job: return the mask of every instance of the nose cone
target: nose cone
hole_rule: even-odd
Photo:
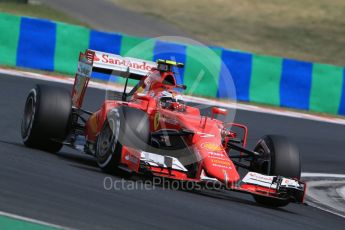
[[[206,172],[208,176],[213,177],[226,184],[231,183],[237,182],[240,178],[236,168],[221,145],[216,144],[212,142],[207,142],[200,145],[200,153],[203,158],[203,167]]]

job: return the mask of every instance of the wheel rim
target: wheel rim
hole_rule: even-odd
[[[116,133],[113,132],[115,123],[113,119],[108,119],[108,120],[103,129],[98,137],[97,144],[97,153],[96,153],[98,161],[98,165],[101,167],[106,167],[107,165],[111,160],[113,156],[113,152],[115,151],[115,146],[117,142],[117,137]]]
[[[32,126],[34,118],[35,112],[35,101],[33,96],[30,96],[27,100],[25,106],[23,119],[22,124],[22,130],[24,139],[25,139],[29,136]]]
[[[270,154],[266,152],[264,148],[262,146],[258,146],[253,150],[256,152],[260,154],[261,156],[261,158],[254,160],[251,164],[253,165],[250,165],[256,169],[256,170],[259,169],[259,171],[258,172],[263,174],[270,175],[271,175],[271,158]]]
[[[100,134],[98,141],[98,154],[101,158],[102,157],[106,156],[111,148],[112,142],[112,133],[108,125],[107,128],[103,130]]]

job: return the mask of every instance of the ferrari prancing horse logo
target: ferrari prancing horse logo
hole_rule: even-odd
[[[157,129],[159,125],[160,114],[161,113],[157,112],[154,117],[154,130],[156,130]]]

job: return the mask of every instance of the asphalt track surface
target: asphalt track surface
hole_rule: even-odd
[[[20,135],[20,123],[27,92],[38,83],[50,84],[70,88],[70,85],[42,82],[43,81],[0,75],[0,163],[0,210],[64,226],[81,229],[228,229],[344,229],[345,219],[309,206],[293,204],[283,208],[273,209],[257,205],[249,195],[225,192],[198,193],[165,189],[156,186],[154,190],[105,190],[103,184],[104,178],[108,176],[98,169],[94,160],[88,156],[66,148],[56,155],[24,147]],[[303,171],[338,173],[344,173],[344,136],[345,126],[251,112],[237,111],[236,120],[249,125],[250,129],[249,145],[253,145],[258,137],[268,133],[286,135],[296,141],[300,148],[302,157]],[[92,110],[96,109],[104,98],[104,92],[89,88],[86,99],[86,108]],[[121,177],[111,176],[113,181],[120,181]]]

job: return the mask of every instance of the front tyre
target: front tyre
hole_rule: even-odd
[[[268,175],[272,175],[281,176],[289,178],[300,179],[301,175],[301,168],[300,157],[299,152],[297,146],[285,137],[276,135],[267,135],[262,138],[257,144],[254,150],[262,155],[262,158],[257,160],[252,163],[252,168],[257,172]],[[254,198],[258,203],[269,206],[278,207],[285,206],[289,204],[289,199],[282,200],[273,198],[254,195]]]
[[[21,126],[21,134],[24,144],[29,147],[39,149],[50,152],[57,152],[62,148],[62,144],[53,140],[53,139],[60,140],[64,139],[68,130],[72,106],[70,93],[66,90],[60,88],[44,85],[36,85],[29,93],[26,100]]]

